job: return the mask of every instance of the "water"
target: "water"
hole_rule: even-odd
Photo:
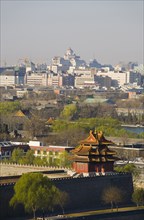
[[[123,126],[121,127],[127,131],[134,133],[139,134],[143,132],[144,132],[144,127],[133,127],[129,126],[131,127],[127,126]]]

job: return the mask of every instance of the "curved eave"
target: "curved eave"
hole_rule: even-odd
[[[99,143],[95,141],[81,141],[78,143],[83,144],[89,144],[87,145],[92,144],[93,144],[97,146],[99,145]]]

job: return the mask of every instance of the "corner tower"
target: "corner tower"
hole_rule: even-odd
[[[90,131],[89,137],[84,140],[80,141],[80,145],[70,152],[73,154],[73,168],[77,173],[81,173],[100,172],[112,172],[113,170],[113,165],[116,160],[117,160],[116,153],[116,152],[109,149],[108,146],[112,145],[116,145],[111,141],[107,140],[104,136],[102,131],[96,132],[98,131]]]

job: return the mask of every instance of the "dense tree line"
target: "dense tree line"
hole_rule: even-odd
[[[33,109],[32,106],[26,107],[30,110],[30,115],[23,120],[21,117],[14,117],[15,112],[19,109],[24,110],[25,106],[23,101],[21,102],[0,102],[0,118],[1,116],[0,133],[1,131],[0,138],[2,140],[9,140],[13,138],[12,136],[9,136],[9,133],[15,130],[19,130],[20,126],[25,132],[25,136],[24,134],[23,140],[27,140],[32,139],[35,137],[41,137],[48,136],[47,142],[48,144],[51,139],[52,143],[57,142],[58,136],[60,141],[61,142],[66,143],[67,141],[65,137],[66,135],[68,138],[68,142],[71,144],[76,144],[77,138],[73,138],[70,142],[69,137],[70,133],[79,133],[80,138],[82,133],[85,134],[91,129],[95,128],[98,130],[102,130],[108,136],[113,136],[122,137],[127,136],[127,138],[135,137],[136,138],[144,138],[144,133],[139,134],[135,134],[128,132],[121,128],[121,123],[132,123],[134,124],[139,123],[143,123],[144,115],[138,116],[129,112],[127,116],[123,114],[119,115],[117,113],[115,107],[106,103],[98,103],[94,105],[90,105],[81,103],[75,103],[64,105],[54,108],[46,108],[39,110]],[[55,120],[52,126],[49,126],[46,124],[48,119],[54,116]],[[54,141],[51,135],[48,135],[52,132],[57,132],[57,136]],[[76,132],[71,131],[76,128]],[[121,102],[118,106],[120,107]],[[61,140],[63,136],[63,141]]]
[[[12,153],[11,157],[8,159],[4,159],[4,162],[13,163],[24,165],[32,165],[45,166],[49,166],[66,167],[71,167],[72,163],[71,159],[71,155],[67,152],[61,152],[56,159],[52,160],[49,159],[48,156],[42,157],[40,155],[36,157],[34,156],[34,152],[33,150],[29,150],[25,153],[22,149],[18,148],[15,148]]]

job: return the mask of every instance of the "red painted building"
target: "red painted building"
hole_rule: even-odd
[[[116,162],[117,158],[115,157],[116,153],[116,152],[109,149],[108,146],[113,145],[114,145],[114,143],[108,140],[106,140],[102,132],[101,131],[99,132],[93,131],[95,132],[90,131],[89,137],[85,139],[80,142],[80,145],[70,152],[73,154],[73,161],[74,159],[73,166],[74,170],[78,173],[100,172],[112,172],[113,170],[113,166],[115,160]]]

